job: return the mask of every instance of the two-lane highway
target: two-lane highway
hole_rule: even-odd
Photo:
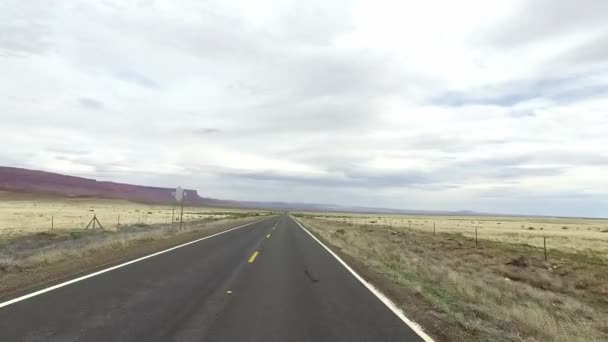
[[[420,337],[337,260],[290,217],[283,215],[227,232],[22,300],[0,308],[0,341],[327,341],[422,341]]]

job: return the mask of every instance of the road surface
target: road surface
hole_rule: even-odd
[[[420,337],[359,281],[335,258],[288,216],[283,215],[228,232],[85,279],[0,308],[0,341],[266,341],[423,341]]]

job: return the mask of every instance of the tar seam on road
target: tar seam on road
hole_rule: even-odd
[[[249,263],[253,263],[258,255],[260,253],[257,251],[255,251],[249,259],[248,261]]]
[[[401,310],[385,295],[377,289],[370,283],[365,280],[357,273],[336,254],[309,231],[297,220],[290,216],[291,219],[297,223],[300,227],[302,229],[326,250],[358,280],[384,304],[407,325],[421,338],[426,342],[434,342],[434,340],[422,330],[421,326],[413,321],[407,318]]]
[[[249,223],[236,227],[205,237],[198,239],[161,251],[133,260],[108,268],[71,280],[37,291],[0,303],[0,308],[2,308],[10,305],[36,296],[86,279],[135,263],[158,255],[163,254],[182,247],[226,233],[241,228],[270,219],[268,218]]]

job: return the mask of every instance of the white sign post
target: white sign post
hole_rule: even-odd
[[[180,187],[177,187],[174,193],[174,196],[177,202],[181,202],[183,200],[184,194],[184,189]]]
[[[183,220],[183,214],[184,198],[186,197],[186,193],[183,188],[179,187],[177,187],[175,192],[174,195],[177,202],[180,202],[181,206],[180,215],[180,224],[179,228],[180,232],[182,230]]]

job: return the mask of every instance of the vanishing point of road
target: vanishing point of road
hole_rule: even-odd
[[[289,216],[283,215],[261,221],[208,238],[29,297],[10,303],[0,303],[0,341],[224,341],[316,341],[422,341],[421,337],[390,309],[303,228]]]

